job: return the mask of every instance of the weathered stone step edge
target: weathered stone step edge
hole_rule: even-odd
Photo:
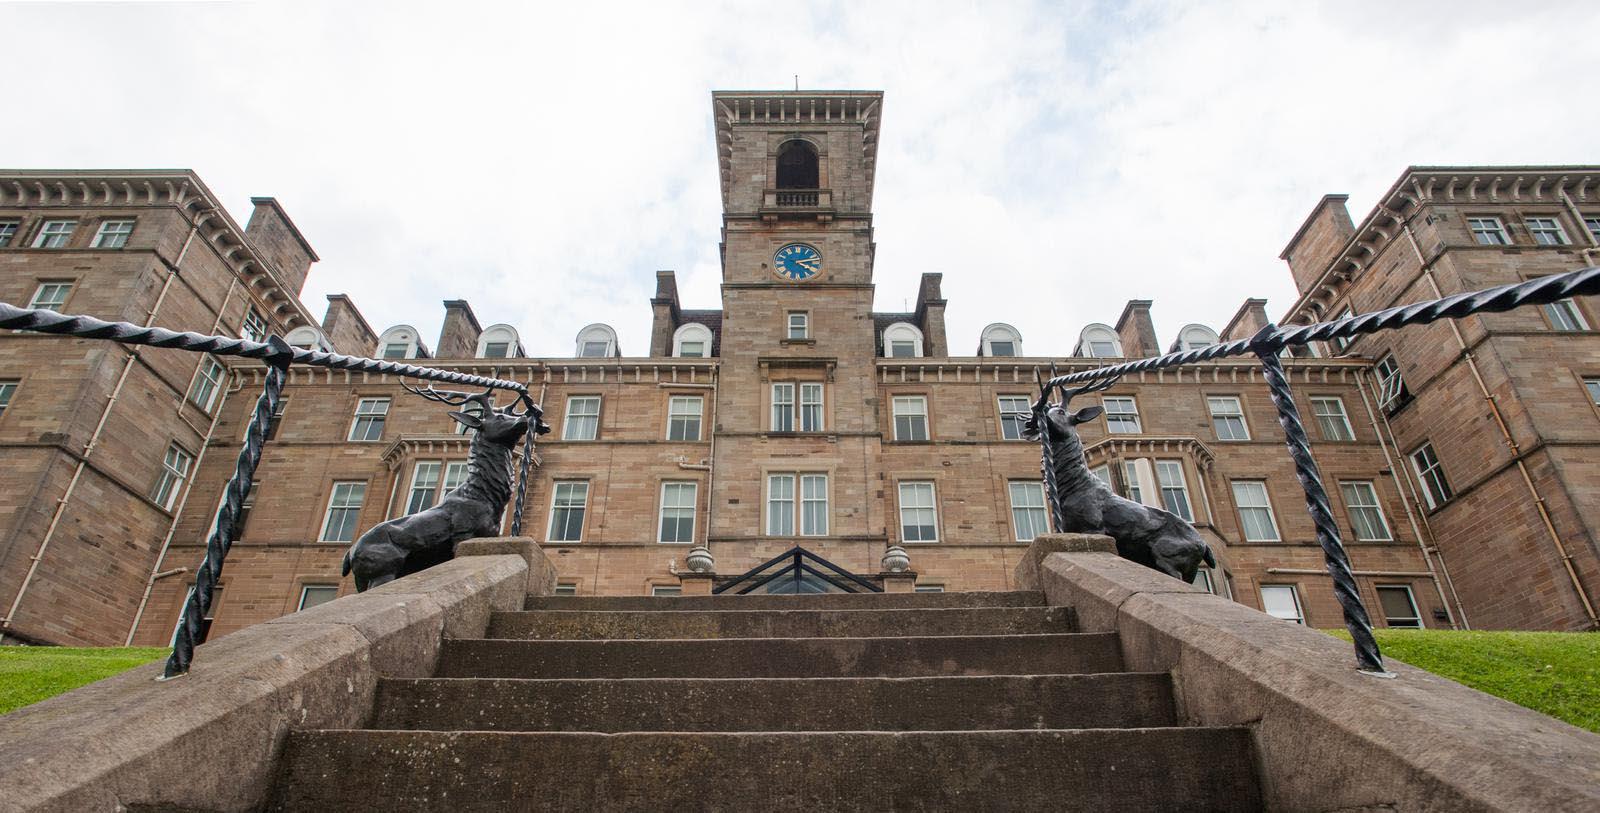
[[[728,732],[828,730],[846,721],[853,730],[1049,729],[1159,727],[1176,725],[1170,678],[1166,673],[1120,673],[1069,675],[940,676],[907,678],[655,678],[562,680],[439,678],[383,680],[379,685],[371,730],[630,731]]]
[[[910,593],[776,595],[728,595],[661,597],[639,596],[528,596],[523,607],[528,610],[555,609],[635,610],[754,609],[824,609],[917,607],[928,608],[971,608],[1013,606],[1045,606],[1049,603],[1041,591],[994,591],[986,592]]]
[[[540,809],[547,810],[637,809],[764,810],[996,809],[1018,810],[1103,809],[1258,810],[1262,802],[1252,766],[1251,733],[1245,728],[1164,728],[910,732],[706,733],[547,733],[360,731],[291,731],[270,810],[382,809],[387,811]],[[359,766],[355,773],[330,766]]]
[[[803,610],[675,610],[648,612],[617,610],[540,610],[494,614],[485,637],[511,639],[650,639],[929,636],[1003,634],[1043,634],[1076,631],[1076,619],[1069,607],[989,607],[985,608],[920,608]]]
[[[438,677],[620,678],[631,677],[847,677],[1013,674],[1073,674],[1123,671],[1120,641],[1115,633],[1065,633],[1057,634],[864,638],[761,638],[739,639],[561,640],[447,639],[439,662]]]

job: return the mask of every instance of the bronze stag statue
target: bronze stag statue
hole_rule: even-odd
[[[1170,512],[1119,497],[1087,468],[1083,445],[1074,427],[1098,417],[1104,410],[1102,406],[1089,406],[1070,414],[1065,407],[1073,396],[1107,389],[1119,379],[1115,378],[1076,389],[1061,388],[1061,402],[1049,404],[1049,388],[1041,380],[1041,394],[1022,424],[1022,436],[1028,440],[1043,440],[1042,470],[1056,528],[1060,532],[1105,534],[1115,539],[1118,555],[1185,581],[1191,581],[1201,563],[1215,568],[1214,555],[1191,524]]]
[[[466,539],[499,535],[503,511],[512,491],[511,465],[513,453],[531,427],[537,435],[551,430],[542,420],[542,410],[524,397],[525,409],[518,413],[515,404],[503,410],[494,407],[489,393],[471,394],[414,389],[406,385],[405,389],[433,401],[466,408],[448,415],[474,431],[469,451],[467,480],[432,508],[385,522],[367,531],[352,545],[343,560],[343,575],[354,573],[358,593],[452,559],[456,543]]]

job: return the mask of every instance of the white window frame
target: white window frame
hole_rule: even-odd
[[[1512,244],[1501,219],[1496,216],[1466,217],[1468,228],[1478,245],[1505,246]]]
[[[1332,351],[1331,355],[1335,355],[1344,354],[1354,339],[1339,337],[1333,337],[1326,342],[1330,345]],[[1346,306],[1334,321],[1340,320],[1352,317],[1355,315],[1353,308]]]
[[[657,528],[657,542],[663,544],[694,544],[697,520],[698,481],[663,481],[660,493]],[[675,522],[675,530],[681,537],[681,521],[686,518],[688,522],[687,538],[667,539],[666,529],[669,518]],[[687,494],[687,505],[683,504],[685,490]]]
[[[1436,451],[1430,441],[1426,441],[1408,454],[1414,472],[1422,486],[1424,500],[1429,510],[1436,510],[1454,499],[1454,494]]]
[[[577,595],[578,584],[573,582],[557,582],[553,595],[560,596],[573,596]]]
[[[766,480],[766,490],[765,507],[766,520],[764,527],[767,536],[787,537],[795,535],[796,519],[796,497],[797,479],[794,473],[768,473]]]
[[[426,510],[434,506],[440,497],[444,467],[443,460],[418,460],[413,465],[413,475],[408,492],[403,514],[410,515]]]
[[[1273,542],[1282,541],[1281,531],[1277,525],[1269,491],[1265,480],[1237,479],[1229,482],[1239,516],[1241,535],[1246,542]],[[1271,536],[1253,536],[1247,512],[1264,512],[1265,521],[1271,532]],[[1252,499],[1256,496],[1255,488],[1259,488],[1260,504],[1246,501],[1247,492]]]
[[[764,526],[767,536],[827,536],[831,519],[829,515],[829,477],[826,473],[810,472],[772,472],[767,474],[766,515]],[[807,511],[814,507],[820,508],[815,516]]]
[[[1312,396],[1310,400],[1313,414],[1323,440],[1331,442],[1351,442],[1355,440],[1355,435],[1342,399],[1336,396]]]
[[[786,317],[786,328],[785,335],[788,340],[806,340],[810,338],[809,323],[809,312],[803,311],[788,311]]]
[[[1204,566],[1201,566],[1196,569],[1194,576],[1189,583],[1198,587],[1211,594],[1216,594],[1213,577],[1210,569]]]
[[[1524,224],[1535,244],[1545,246],[1563,246],[1570,245],[1570,241],[1559,219],[1555,215],[1524,216]]]
[[[1276,618],[1302,625],[1306,624],[1303,605],[1299,597],[1297,584],[1260,584],[1262,606],[1263,611]],[[1286,591],[1292,607],[1292,615],[1282,614],[1282,607],[1277,611],[1271,609],[1268,599],[1269,591],[1281,591]]]
[[[587,518],[587,503],[590,491],[590,483],[586,480],[557,480],[552,483],[552,500],[546,538],[548,544],[559,545],[581,543],[585,534]],[[573,530],[571,519],[576,511],[576,536],[557,538],[556,532],[558,515],[565,520],[562,524],[563,534]]]
[[[1588,331],[1590,327],[1580,308],[1571,297],[1544,304],[1542,308],[1553,329],[1558,332],[1565,332]]]
[[[1100,481],[1107,489],[1115,492],[1115,485],[1112,478],[1109,464],[1101,464],[1089,469],[1090,474]]]
[[[709,328],[700,323],[690,322],[682,325],[675,331],[673,341],[673,356],[684,358],[710,358],[713,335]],[[689,352],[691,344],[697,352]]]
[[[1600,378],[1584,378],[1583,381],[1584,386],[1590,400],[1595,407],[1600,408]],[[4,408],[1,404],[0,408]]]
[[[331,486],[322,526],[318,536],[318,541],[336,543],[351,542],[358,538],[356,532],[359,528],[360,514],[364,507],[364,501],[368,483],[364,481],[334,481]],[[340,512],[340,529],[344,524],[344,519],[349,516],[349,530],[348,537],[330,538],[330,531],[335,530],[334,520],[335,510]]]
[[[20,386],[20,380],[14,379],[7,379],[5,380],[0,380],[0,417],[2,417],[13,399],[17,390]]]
[[[1341,496],[1345,503],[1354,538],[1359,541],[1393,541],[1393,533],[1389,526],[1374,482],[1366,480],[1340,481],[1339,485]],[[1357,520],[1358,515],[1365,516],[1367,525],[1376,524],[1376,535],[1363,532],[1363,523]]]
[[[1249,441],[1251,437],[1247,419],[1243,410],[1241,397],[1232,395],[1207,395],[1206,399],[1213,429],[1219,442],[1238,442]],[[1236,420],[1238,437],[1232,436],[1236,433],[1231,422]]]
[[[1380,584],[1374,586],[1378,599],[1379,610],[1383,615],[1386,626],[1393,628],[1399,628],[1422,629],[1426,627],[1420,610],[1410,585],[1406,584]],[[1391,615],[1388,608],[1382,600],[1386,592],[1392,594],[1403,594],[1412,614],[1409,616]]]
[[[917,584],[913,586],[913,592],[918,593],[941,593],[945,592],[945,586],[941,584]]]
[[[1600,242],[1600,216],[1594,216],[1584,215],[1583,220],[1584,225],[1595,242]],[[0,245],[6,244],[1,240]]]
[[[1121,358],[1124,352],[1119,337],[1116,332],[1107,326],[1098,324],[1085,327],[1080,335],[1080,353],[1082,357],[1099,358]],[[1106,352],[1102,352],[1098,345],[1103,345]]]
[[[11,219],[0,220],[0,247],[5,247],[10,246],[12,241],[20,228],[20,221]]]
[[[359,398],[347,438],[347,442],[381,442],[391,402],[389,397],[366,397]],[[373,436],[372,427],[376,427],[376,436]],[[359,437],[357,433],[358,429],[362,430]]]
[[[830,520],[829,507],[829,488],[828,475],[821,473],[800,473],[798,479],[798,500],[799,536],[828,536]],[[814,515],[808,509],[814,506],[820,506],[820,510]]]
[[[1220,338],[1216,332],[1207,326],[1198,324],[1190,324],[1181,329],[1179,335],[1179,350],[1188,351],[1210,346],[1219,343]]]
[[[1122,471],[1126,492],[1125,497],[1132,501],[1144,504],[1143,485],[1136,460],[1123,460]]]
[[[439,500],[441,500],[465,484],[470,472],[469,461],[461,460],[454,461],[445,461],[443,474],[440,485]]]
[[[682,595],[682,589],[680,585],[651,585],[651,597],[678,597]]]
[[[172,511],[189,477],[194,461],[194,455],[174,441],[169,444],[163,458],[161,471],[156,484],[151,493],[151,499],[165,511]]]
[[[789,382],[772,382],[771,387],[771,431],[785,433],[794,431],[796,416],[795,409],[797,384],[791,381]]]
[[[924,442],[930,440],[931,436],[928,412],[927,395],[897,395],[891,397],[892,429],[892,439],[897,442]],[[905,431],[903,435],[901,424],[902,417],[906,419]],[[917,429],[920,425],[921,437],[917,437]]]
[[[257,342],[265,342],[270,332],[270,328],[267,322],[253,306],[247,306],[244,318],[241,323],[240,334],[243,338]]]
[[[203,412],[210,413],[216,403],[217,397],[223,389],[222,383],[226,373],[226,367],[212,355],[204,354],[199,362],[187,396],[188,400],[200,408]]]
[[[1377,378],[1379,403],[1381,408],[1390,409],[1392,405],[1396,405],[1407,392],[1403,374],[1393,353],[1389,353],[1382,357],[1374,366],[1374,374]]]
[[[900,522],[900,537],[902,542],[910,544],[936,543],[940,541],[937,505],[937,492],[935,482],[928,480],[905,480],[897,483],[897,504]],[[931,529],[931,536],[921,539],[922,529]],[[911,538],[912,534],[907,532],[912,528],[916,528],[917,539]]]
[[[67,247],[78,221],[74,219],[51,219],[43,221],[31,247],[37,249],[55,249]]]
[[[797,429],[802,432],[820,432],[824,430],[825,423],[824,386],[822,382],[798,382]]]
[[[618,355],[616,333],[610,326],[602,323],[594,323],[583,328],[577,336],[575,353],[577,358],[606,358]]]
[[[1159,459],[1152,461],[1158,483],[1162,505],[1166,510],[1191,523],[1194,519],[1192,504],[1187,493],[1186,478],[1181,460]]]
[[[1043,485],[1039,480],[1010,480],[1007,484],[1014,538],[1020,542],[1029,542],[1038,535],[1049,532],[1049,513]]]
[[[60,312],[70,296],[74,286],[74,281],[68,280],[41,280],[35,291],[28,307],[34,309],[45,309]]]
[[[1113,434],[1138,434],[1143,433],[1135,396],[1116,396],[1102,395],[1101,400],[1108,433]]]
[[[883,341],[883,350],[885,358],[915,358],[924,356],[924,340],[921,331],[912,324],[905,322],[897,322],[885,328],[882,335]],[[911,355],[896,354],[895,349],[896,344],[910,344]]]
[[[995,323],[985,327],[981,335],[981,344],[982,354],[987,357],[1022,357],[1022,343],[1020,332],[1010,325],[1002,323]],[[1008,344],[1010,352],[1002,353],[996,350],[996,343]]]
[[[91,248],[104,249],[117,249],[125,247],[133,231],[135,224],[134,219],[111,219],[101,221],[95,236],[92,241]]]
[[[567,398],[563,421],[562,440],[578,442],[595,441],[598,437],[603,406],[603,395],[571,395]],[[587,410],[592,402],[592,411]]]
[[[666,439],[670,441],[687,442],[699,442],[701,438],[701,430],[704,418],[704,397],[697,395],[671,395],[668,401],[668,422]],[[683,428],[681,432],[675,432],[679,426]],[[674,437],[680,433],[683,437]]]
[[[299,600],[296,608],[296,612],[307,609],[307,602],[312,590],[320,591],[333,590],[333,596],[310,606],[319,606],[337,599],[339,587],[338,585],[316,584],[303,584]]]
[[[1002,440],[1022,440],[1022,425],[1031,409],[1031,399],[1025,395],[997,395],[997,404]],[[1010,404],[1008,410],[1008,400]]]

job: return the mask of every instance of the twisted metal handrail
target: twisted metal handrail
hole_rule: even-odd
[[[1312,519],[1347,629],[1352,635],[1359,668],[1364,673],[1393,677],[1386,671],[1337,525],[1311,449],[1311,444],[1292,397],[1292,391],[1278,353],[1287,346],[1303,346],[1310,342],[1352,337],[1482,313],[1504,312],[1527,305],[1544,305],[1575,296],[1600,294],[1600,267],[1589,268],[1303,326],[1283,328],[1268,324],[1250,338],[1052,377],[1045,385],[1050,388],[1101,381],[1118,376],[1234,356],[1255,355],[1260,361]]]
[[[515,392],[520,401],[532,406],[527,386],[519,382],[402,363],[292,347],[276,334],[264,342],[101,320],[91,316],[64,314],[52,310],[21,308],[0,301],[0,328],[110,340],[125,344],[165,348],[261,360],[269,366],[262,393],[258,398],[239,454],[206,546],[206,554],[196,572],[196,583],[185,602],[173,647],[162,680],[187,674],[226,557],[235,536],[233,532],[243,502],[248,497],[272,417],[279,403],[289,368],[294,364],[397,376]],[[524,441],[511,532],[520,536],[528,477],[533,455],[533,432],[531,428]]]

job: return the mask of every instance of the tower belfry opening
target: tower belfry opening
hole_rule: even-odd
[[[819,162],[817,153],[814,147],[806,141],[796,139],[785,143],[780,149],[777,160],[776,189],[819,189]]]

